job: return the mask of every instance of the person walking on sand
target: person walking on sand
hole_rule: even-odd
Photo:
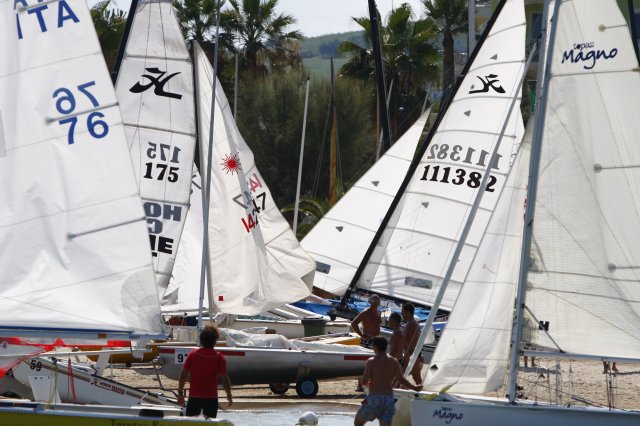
[[[356,334],[360,336],[360,346],[371,349],[372,339],[380,334],[381,316],[378,308],[380,304],[380,297],[377,295],[372,295],[369,299],[370,307],[358,314],[351,323],[351,327]],[[365,390],[362,387],[361,379],[359,377],[357,385],[356,392],[362,392]],[[362,332],[360,329],[360,323],[362,323]]]
[[[362,426],[366,423],[378,419],[380,426],[391,426],[395,410],[395,401],[392,383],[397,380],[405,387],[418,391],[422,389],[421,385],[413,385],[403,377],[402,370],[398,361],[387,353],[388,341],[383,337],[379,336],[372,339],[372,344],[375,356],[369,359],[366,363],[363,379],[364,383],[368,384],[369,392],[357,412],[354,422],[354,426]]]
[[[191,351],[188,355],[179,378],[178,393],[178,403],[184,406],[184,385],[189,375],[190,377],[189,399],[186,408],[186,416],[197,416],[202,412],[206,418],[216,418],[218,409],[218,383],[222,383],[230,407],[233,403],[230,386],[230,381],[226,367],[226,362],[223,355],[213,349],[219,336],[218,328],[213,325],[207,325],[202,330],[199,337],[202,347]]]
[[[402,316],[406,323],[404,330],[404,350],[405,356],[403,360],[403,369],[407,367],[409,360],[415,349],[420,335],[420,327],[414,317],[415,308],[413,304],[409,302],[403,303],[402,312]],[[411,375],[415,383],[418,385],[422,385],[421,368],[421,363],[419,358],[415,363],[411,371]]]

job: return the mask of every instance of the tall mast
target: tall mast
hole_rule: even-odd
[[[329,200],[330,206],[334,206],[337,201],[336,187],[337,163],[337,124],[336,101],[336,96],[334,70],[333,59],[331,57],[331,124],[332,122],[330,144],[329,167],[330,172],[329,193]]]
[[[222,0],[218,0],[217,6],[216,33],[214,53],[213,80],[211,106],[211,110],[206,171],[205,185],[202,186],[205,190],[203,200],[203,249],[201,267],[201,278],[198,317],[198,334],[202,327],[202,315],[204,299],[205,285],[205,275],[206,271],[210,271],[210,267],[205,267],[210,263],[209,252],[209,240],[208,236],[210,195],[211,185],[211,175],[215,112],[217,77],[219,41],[220,15],[220,8]],[[211,280],[209,280],[208,285],[209,305],[213,303],[212,299]]]
[[[302,173],[306,128],[309,94],[309,87],[310,79],[308,76],[305,83],[305,98],[302,131],[300,153],[298,173],[297,183],[296,190],[296,197],[294,207],[293,230],[294,235],[297,235],[298,218]]]
[[[628,0],[628,5],[629,21],[633,44],[635,53],[636,53],[636,57],[640,62],[640,56],[638,42],[638,29],[636,23],[635,15],[634,0]]]
[[[528,186],[526,200],[526,205],[522,247],[520,263],[520,270],[517,291],[515,314],[515,320],[509,366],[509,379],[507,392],[510,403],[515,403],[517,382],[518,362],[524,317],[524,312],[526,292],[526,286],[529,264],[529,257],[532,239],[533,224],[535,209],[542,139],[544,128],[544,118],[546,111],[551,64],[554,51],[554,42],[557,29],[557,16],[561,0],[555,0],[552,23],[548,46],[541,51],[547,55],[544,61],[544,69],[539,69],[538,75],[543,74],[542,84],[538,85],[538,99],[536,103],[536,119],[532,144]],[[544,5],[541,40],[544,45],[546,41],[546,26],[548,22],[549,8],[549,0],[546,0]]]
[[[391,145],[391,138],[389,121],[389,117],[386,99],[386,86],[381,50],[382,45],[379,33],[379,26],[377,10],[375,0],[368,0],[369,11],[371,27],[372,46],[374,52],[376,80],[377,84],[378,102],[383,135],[382,152],[386,152]]]
[[[111,73],[112,82],[115,86],[120,69],[123,58],[125,53],[128,40],[136,10],[137,10],[138,0],[132,0],[126,22],[123,34],[114,66],[114,68]]]
[[[493,15],[487,24],[483,33],[471,56],[465,65],[452,91],[445,104],[441,107],[441,111],[429,132],[425,141],[414,158],[401,185],[380,225],[351,282],[341,299],[340,305],[344,307],[354,290],[373,252],[396,209],[414,174],[438,129],[453,99],[464,79],[477,55],[505,4],[507,0],[501,0],[496,9]]]

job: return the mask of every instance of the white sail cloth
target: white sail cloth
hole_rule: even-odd
[[[47,3],[1,0],[0,5],[0,111],[3,125],[0,133],[4,146],[0,160],[0,275],[0,329],[3,334],[44,334],[48,336],[114,334],[160,335],[163,331],[158,296],[154,280],[143,211],[128,151],[119,109],[86,3],[80,0],[67,0]]]
[[[638,119],[640,92],[640,73],[626,23],[614,0],[584,1],[561,1],[554,23],[557,29],[552,55],[542,146],[526,303],[540,325],[531,330],[532,343],[572,353],[637,358],[640,351],[640,227],[640,146],[640,123]]]
[[[213,298],[217,310],[225,313],[254,315],[310,295],[315,263],[302,249],[288,224],[277,208],[267,186],[255,165],[252,153],[237,128],[221,85],[217,83],[211,172],[211,185],[209,209],[210,220],[208,230]],[[213,69],[201,48],[196,46],[196,81],[200,140],[203,145],[202,171],[206,170],[210,123],[213,79]]]
[[[194,156],[196,127],[194,105],[193,72],[191,60],[170,0],[141,0],[135,12],[116,86],[116,90],[122,113],[129,144],[129,148],[144,205],[152,252],[157,284],[164,289],[168,284],[189,206],[190,186]]]
[[[491,176],[475,220],[441,304],[441,309],[450,310],[466,277],[507,176],[515,144],[520,141],[523,132],[521,114],[507,115],[513,99],[520,97],[520,80],[525,60],[525,17],[522,2],[513,0],[507,2],[475,58],[422,158],[359,280],[358,287],[427,305],[433,304],[465,223],[485,169],[491,163]],[[500,136],[503,123],[509,119],[496,159],[488,158]],[[514,110],[519,111],[519,99]]]
[[[162,302],[162,312],[184,312],[197,310],[199,306],[201,275],[200,263],[202,258],[203,226],[202,193],[201,184],[202,180],[198,171],[194,168],[191,185],[190,209],[185,223],[174,266],[171,279]],[[208,297],[204,298],[204,308],[208,309]]]
[[[313,257],[317,264],[314,282],[314,287],[341,296],[349,286],[355,273],[374,237],[399,188],[413,158],[430,110],[427,110],[377,162],[358,180],[330,211],[326,213],[301,242],[302,248]]]
[[[456,302],[443,334],[439,341],[425,378],[425,389],[437,392],[448,386],[450,392],[481,394],[495,391],[503,385],[505,373],[507,369],[513,319],[512,313],[519,273],[525,203],[533,123],[531,118],[527,131],[509,175],[471,266],[469,273]]]

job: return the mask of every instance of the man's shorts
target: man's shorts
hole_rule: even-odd
[[[189,397],[186,407],[186,416],[198,416],[202,411],[205,417],[216,418],[218,409],[218,398],[199,398]]]
[[[374,336],[363,335],[360,340],[360,346],[361,346],[365,348],[372,349],[373,347],[373,340]]]
[[[367,395],[357,413],[362,418],[367,421],[371,421],[378,419],[382,422],[386,422],[391,423],[395,412],[395,399],[393,395]]]

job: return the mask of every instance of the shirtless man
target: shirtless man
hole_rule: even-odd
[[[365,310],[355,317],[351,324],[351,326],[355,333],[361,337],[360,345],[367,348],[371,348],[372,339],[380,334],[381,317],[378,308],[380,304],[380,299],[378,295],[372,295],[369,299],[370,307]],[[362,332],[360,329],[359,324],[362,323]]]
[[[389,316],[388,322],[390,327],[393,331],[392,335],[389,341],[389,349],[388,351],[389,355],[397,359],[401,364],[404,353],[404,337],[403,333],[401,329],[401,316],[396,311]]]
[[[393,390],[392,383],[397,380],[405,387],[418,391],[422,390],[422,386],[414,386],[403,377],[401,367],[396,359],[387,354],[387,340],[383,337],[379,336],[372,339],[372,344],[375,355],[367,361],[363,377],[363,382],[368,383],[369,389],[369,393],[362,403],[356,415],[354,422],[354,426],[363,426],[366,422],[378,419],[381,426],[390,426],[395,412],[395,399],[393,395]]]
[[[402,316],[406,323],[404,330],[404,352],[406,355],[403,361],[403,369],[407,366],[410,358],[414,351],[420,336],[420,327],[414,317],[414,305],[409,302],[403,303],[402,312]],[[419,360],[414,365],[411,372],[412,378],[417,385],[422,385],[421,368],[421,364]]]

